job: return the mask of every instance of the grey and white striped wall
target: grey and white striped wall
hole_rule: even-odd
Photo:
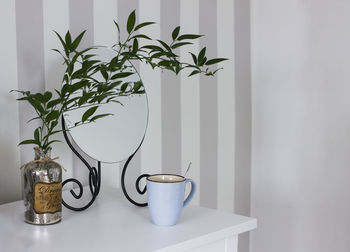
[[[9,94],[9,90],[14,89],[37,91],[50,90],[59,86],[63,71],[60,57],[49,49],[60,47],[59,43],[53,32],[65,33],[69,29],[75,36],[83,30],[88,29],[83,45],[112,45],[116,39],[116,31],[112,20],[118,20],[123,27],[129,13],[136,8],[138,21],[154,21],[158,24],[144,30],[153,37],[159,37],[164,40],[169,39],[173,28],[181,24],[182,33],[193,33],[206,34],[205,38],[194,44],[191,50],[198,51],[206,44],[210,57],[226,57],[231,59],[218,66],[225,68],[214,77],[188,77],[185,73],[178,76],[153,70],[141,64],[137,66],[147,90],[150,113],[149,124],[144,143],[132,165],[129,176],[131,180],[141,173],[157,173],[161,172],[182,173],[190,161],[194,164],[189,175],[198,183],[199,189],[193,204],[224,210],[249,213],[250,145],[249,28],[249,7],[249,1],[216,0],[31,0],[2,0],[0,4],[0,29],[2,34],[0,42],[1,79],[0,92],[0,203],[21,199],[20,165],[34,158],[31,146],[16,147],[19,140],[31,137],[34,123],[26,123],[34,113],[26,103],[16,103],[14,94]],[[52,156],[60,156],[60,163],[69,170],[64,173],[64,177],[81,177],[85,172],[80,163],[64,143],[59,143],[54,147]],[[120,164],[103,165],[103,184],[119,187],[119,178]],[[189,57],[187,50],[180,50],[181,58]]]

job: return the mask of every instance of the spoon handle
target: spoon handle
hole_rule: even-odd
[[[186,176],[186,175],[190,169],[190,168],[192,164],[192,162],[189,162],[188,168],[187,169],[184,175],[185,178]]]

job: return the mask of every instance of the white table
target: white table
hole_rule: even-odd
[[[153,225],[150,220],[148,209],[132,206],[116,189],[108,189],[100,193],[96,202],[88,209],[82,212],[74,212],[63,208],[63,219],[59,224],[47,226],[37,226],[24,223],[23,218],[24,205],[21,201],[0,205],[0,251],[9,252],[67,251],[102,252],[114,251],[123,252],[179,252],[183,251],[200,252],[219,251],[232,252],[237,252],[237,238],[238,234],[255,229],[257,225],[256,219],[217,211],[201,207],[189,206],[185,208],[178,224],[171,227],[161,227]]]

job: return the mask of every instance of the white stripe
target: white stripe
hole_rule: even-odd
[[[182,141],[181,139],[182,147],[182,161],[181,165],[182,169],[182,174],[184,174],[189,163],[189,162],[193,162],[189,173],[185,176],[192,178],[196,183],[198,188],[192,203],[199,206],[200,170],[200,101],[199,76],[197,75],[191,77],[187,77],[189,73],[188,71],[181,73],[181,123]],[[187,1],[189,0],[181,0],[180,5],[180,26],[181,24],[180,34],[188,33],[193,34],[199,34],[199,0]],[[180,51],[181,61],[192,62],[192,58],[188,52],[190,51],[197,54],[199,49],[199,42],[194,42],[194,46],[182,48]]]
[[[94,21],[94,45],[111,46],[116,43],[117,39],[117,30],[114,24],[113,20],[117,20],[117,0],[94,0],[93,4],[94,8],[94,15],[93,19]],[[101,173],[104,186],[112,187],[116,188],[119,187],[120,165],[119,163],[111,164],[103,163]]]
[[[117,30],[114,24],[113,20],[117,20],[117,0],[93,0],[94,14],[94,45],[111,46],[116,43],[117,39]]]
[[[9,94],[10,89],[18,89],[17,70],[16,28],[15,7],[15,1],[11,0],[3,0],[0,5],[0,29],[5,36],[2,35],[0,51],[0,61],[1,63],[0,74],[2,81],[0,88],[0,113],[1,117],[0,126],[0,137],[1,141],[0,148],[0,158],[1,162],[0,171],[0,184],[2,189],[0,192],[0,204],[20,199],[21,195],[21,190],[20,161],[19,149],[17,145],[19,141],[19,124],[18,103],[15,99],[17,98],[17,93]]]
[[[233,212],[234,178],[234,153],[235,148],[234,144],[235,140],[235,104],[234,93],[235,89],[234,76],[234,35],[233,27],[234,21],[233,20],[234,11],[233,0],[222,0],[217,2],[217,36],[218,34],[217,51],[219,57],[226,57],[231,60],[219,64],[219,67],[224,67],[224,70],[220,70],[218,73],[218,209]]]
[[[57,53],[51,50],[55,48],[62,50],[59,40],[53,31],[53,30],[57,32],[63,37],[69,28],[69,0],[55,0],[53,1],[43,1],[44,44],[44,53],[45,75],[45,89],[52,92],[55,96],[54,88],[60,89],[65,68],[62,64],[63,61],[61,56]],[[52,147],[52,157],[58,156],[60,164],[67,169],[67,172],[63,172],[63,180],[71,178],[73,174],[72,153],[65,141],[63,135],[59,133],[60,134],[55,135],[55,139],[62,141],[62,143],[55,143]]]
[[[151,69],[150,66],[144,64],[140,64],[140,75],[142,78],[147,93],[149,106],[149,119],[148,126],[144,142],[143,143],[141,151],[141,173],[159,173],[162,169],[161,165],[162,161],[161,116],[161,75],[160,71]],[[160,38],[160,0],[150,0],[148,1],[140,1],[139,18],[139,22],[153,21],[158,23],[156,24],[142,29],[139,31],[153,38]]]

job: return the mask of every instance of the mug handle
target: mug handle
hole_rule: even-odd
[[[196,186],[195,182],[191,179],[186,179],[185,182],[185,184],[190,183],[191,183],[191,191],[188,196],[185,200],[183,204],[183,208],[184,206],[185,208],[192,199],[196,191]]]

